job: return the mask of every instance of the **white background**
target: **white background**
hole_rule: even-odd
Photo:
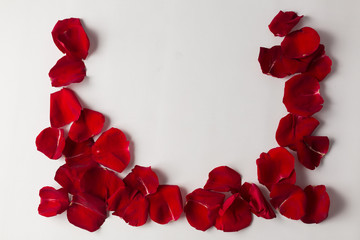
[[[360,121],[359,72],[360,6],[358,1],[315,0],[297,1],[274,0],[252,1],[173,1],[169,0],[155,1],[76,1],[72,0],[50,1],[32,1],[0,0],[0,102],[1,106],[0,175],[0,239],[148,239],[360,239],[360,192],[359,125]],[[325,100],[324,110],[315,115],[322,123],[315,134],[330,136],[332,148],[317,170],[310,171],[297,164],[298,183],[302,188],[309,184],[326,184],[331,200],[329,219],[318,225],[308,225],[279,216],[273,221],[255,217],[250,227],[235,233],[223,233],[213,228],[204,233],[191,227],[183,216],[176,222],[163,226],[150,221],[144,226],[137,228],[129,226],[120,218],[111,215],[98,232],[90,233],[67,223],[66,213],[49,219],[38,215],[39,189],[46,185],[59,187],[53,179],[56,170],[65,160],[52,161],[36,150],[35,139],[38,133],[49,125],[49,94],[57,90],[51,87],[47,74],[50,69],[62,55],[53,43],[50,33],[57,20],[70,17],[81,18],[91,41],[90,54],[85,62],[88,76],[83,83],[72,86],[85,106],[103,112],[108,118],[106,127],[113,126],[124,130],[131,140],[133,159],[123,176],[136,164],[153,167],[163,184],[179,184],[184,195],[205,184],[209,170],[220,165],[228,165],[240,172],[244,180],[257,183],[256,160],[260,153],[278,145],[274,137],[279,119],[287,113],[282,103],[284,80],[262,75],[257,59],[260,46],[269,47],[280,43],[281,39],[273,36],[266,27],[279,10],[293,10],[306,16],[297,27],[310,26],[318,30],[327,52],[333,60],[333,72],[321,84],[321,92]]]

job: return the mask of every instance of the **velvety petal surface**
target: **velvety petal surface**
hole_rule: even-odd
[[[330,204],[330,199],[328,194],[326,191],[326,187],[323,185],[314,186],[308,185],[304,190],[306,197],[307,201],[305,215],[300,219],[305,223],[319,223],[323,221],[327,218],[329,210]]]
[[[325,55],[315,60],[308,66],[307,73],[315,77],[318,81],[322,81],[331,71],[332,64],[332,60],[327,56]]]
[[[41,131],[39,135],[37,136],[36,141],[37,150],[41,152],[51,159],[58,159],[62,156],[62,152],[65,146],[64,130],[50,127]]]
[[[159,181],[157,176],[155,172],[153,171],[152,171],[151,167],[144,167],[136,165],[132,170],[124,179],[125,184],[130,187],[139,191],[145,196],[152,194],[156,192],[159,185]]]
[[[231,191],[233,193],[239,192],[241,187],[241,178],[240,174],[231,168],[226,166],[221,166],[213,169],[209,174],[208,180],[207,181],[204,187],[204,189],[208,190],[212,190],[220,192],[227,192]]]
[[[278,36],[282,37],[289,33],[294,26],[298,23],[303,16],[298,16],[295,12],[291,11],[283,12],[284,11],[279,11],[279,12],[274,18],[269,25],[269,28],[272,33],[276,36]]]
[[[75,142],[68,137],[65,142],[65,147],[63,151],[63,154],[67,163],[74,162],[78,162],[93,161],[92,158],[92,152],[91,150],[94,143],[94,140],[91,138],[81,143]]]
[[[84,62],[80,59],[75,59],[66,55],[65,56],[58,60],[54,67],[50,70],[49,75],[51,82],[51,86],[56,87],[67,86],[73,83],[78,83],[82,81],[86,75],[86,70]]]
[[[307,136],[297,143],[297,150],[298,160],[307,168],[312,170],[319,166],[320,162],[320,161],[328,151],[329,147],[329,138],[324,136]]]
[[[38,213],[43,216],[48,217],[54,216],[63,212],[68,208],[69,204],[69,197],[67,191],[62,188],[57,190],[56,189],[52,187],[47,186],[43,188],[39,191],[39,195],[41,199],[41,201],[38,208]]]

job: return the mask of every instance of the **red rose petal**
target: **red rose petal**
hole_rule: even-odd
[[[320,37],[318,33],[313,29],[309,27],[305,27],[301,29],[293,32],[292,32],[285,36],[285,37],[281,44],[284,56],[288,58],[302,58],[310,55],[315,52],[318,48],[320,43]]]
[[[102,134],[95,143],[92,148],[92,152],[93,154],[94,160],[103,165],[109,168],[118,172],[122,172],[130,162],[129,141],[127,141],[125,134],[120,130],[115,128],[111,128],[103,133]]]
[[[256,216],[265,218],[266,219],[271,219],[276,217],[276,216],[270,205],[265,198],[260,190],[256,184],[252,183],[253,184],[246,182],[242,185],[240,193],[243,199],[248,202],[251,212],[255,214]]]
[[[308,117],[321,110],[323,106],[322,105],[324,101],[319,92],[320,87],[319,83],[316,78],[310,75],[304,74],[300,74],[295,76],[288,80],[285,84],[285,88],[283,101],[288,111],[294,114],[306,117]]]
[[[49,127],[40,132],[41,133],[37,136],[36,141],[37,150],[41,152],[51,159],[58,159],[62,156],[62,152],[65,146],[64,130],[55,128]]]
[[[148,198],[150,206],[149,211],[150,218],[155,222],[162,224],[166,224],[171,221],[175,221],[179,219],[183,211],[183,204],[180,189],[177,185],[160,185],[156,193],[149,195]]]
[[[326,219],[328,215],[330,204],[330,199],[328,194],[326,191],[326,187],[323,185],[314,186],[308,185],[304,190],[307,199],[306,212],[304,216],[300,219],[305,223],[319,223]]]
[[[279,12],[274,18],[269,25],[269,28],[272,33],[276,36],[278,36],[282,37],[289,33],[294,26],[298,23],[303,16],[298,16],[295,12],[289,11],[286,12],[280,11]]]
[[[291,173],[289,177],[281,179],[278,183],[284,183],[295,184],[296,182],[296,175],[295,168]]]
[[[70,55],[75,58],[81,59],[85,59],[87,57],[90,43],[88,37],[81,24],[80,19],[76,18],[68,18],[70,19],[59,20],[54,27],[52,31],[52,36],[54,42],[61,52]]]
[[[219,230],[226,232],[231,232],[238,231],[249,226],[252,220],[252,215],[250,211],[248,203],[242,199],[238,193],[236,193],[228,198],[224,203],[222,207],[219,211],[219,214],[216,220],[215,227]]]
[[[141,226],[145,224],[148,218],[149,204],[148,200],[139,192],[131,199],[131,200],[129,204],[120,211],[116,210],[113,214],[119,216],[125,220],[129,225],[134,226]]]
[[[116,211],[115,215],[119,216],[123,216],[125,211],[127,207],[138,192],[138,191],[125,186],[124,188],[118,188],[116,192],[113,194],[111,196],[108,200],[108,210],[111,211]]]
[[[105,119],[104,115],[96,111],[84,108],[81,113],[79,119],[74,122],[71,126],[69,132],[69,136],[73,141],[77,142],[81,142],[85,141],[94,136],[100,133],[104,125]]]
[[[82,108],[78,100],[73,91],[66,88],[64,88],[59,91],[55,92],[50,95],[50,118],[51,126],[57,128],[62,127],[78,119],[80,115]]]
[[[305,213],[306,201],[306,197],[304,191],[299,187],[295,185],[286,183],[280,183],[274,185],[270,193],[271,203],[275,208],[278,208],[281,214],[286,217],[294,220],[298,220],[302,218]]]
[[[156,173],[151,170],[151,167],[144,167],[136,165],[132,170],[124,179],[125,184],[130,187],[138,190],[145,196],[156,192],[159,185],[159,181],[157,176]]]
[[[69,199],[67,191],[63,189],[62,188],[57,190],[52,187],[47,186],[42,188],[39,192],[39,197],[40,195],[41,200],[40,204],[38,208],[38,213],[43,216],[48,217],[54,216],[63,212],[68,208],[69,204]]]
[[[204,189],[208,190],[212,190],[222,192],[227,192],[231,191],[233,193],[239,192],[241,187],[241,177],[239,173],[229,167],[225,166],[222,166],[215,168],[209,173],[209,177],[204,187]]]
[[[92,158],[92,154],[91,150],[93,143],[94,145],[94,140],[91,138],[83,142],[79,143],[73,141],[68,137],[65,142],[65,147],[63,151],[64,156],[67,163],[72,162],[76,162],[81,161],[79,162],[90,161],[88,162],[93,161]]]
[[[75,59],[65,55],[65,56],[58,60],[54,67],[50,70],[49,75],[53,87],[58,87],[65,86],[69,85],[73,83],[78,83],[82,81],[86,75],[86,71],[84,62],[80,59]]]
[[[332,60],[327,56],[325,55],[315,60],[308,66],[307,73],[313,76],[319,80],[317,81],[321,81],[331,72]]]
[[[294,170],[294,158],[292,154],[284,148],[280,147],[271,149],[268,153],[261,153],[260,158],[256,160],[258,178],[259,182],[264,185],[270,190],[271,190],[272,185],[277,183],[284,179],[288,178],[293,174]]]
[[[319,124],[319,121],[312,117],[303,117],[290,113],[282,118],[279,123],[276,133],[276,139],[279,145],[283,147],[288,147],[293,150],[296,150],[296,143],[301,140],[304,136],[308,136],[312,134],[312,133],[316,128]]]
[[[93,232],[99,229],[104,222],[107,216],[106,207],[105,202],[93,196],[88,194],[83,193],[80,195],[74,195],[69,207],[67,211],[67,217],[69,222],[74,225],[80,228],[84,229],[88,231]]]
[[[305,136],[301,142],[300,140],[297,144],[297,148],[298,160],[307,168],[312,170],[319,166],[320,162],[320,161],[324,155],[328,152],[329,146],[329,141],[328,137],[322,136]]]
[[[225,196],[224,194],[213,192],[207,190],[201,189],[197,189],[186,196],[187,203],[184,208],[184,210],[187,219],[190,225],[198,230],[205,231],[209,228],[215,224],[216,219],[218,215],[218,212],[224,200]]]

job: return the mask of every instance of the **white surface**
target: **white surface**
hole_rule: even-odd
[[[0,0],[0,79],[1,128],[0,209],[0,239],[187,239],[360,239],[360,203],[359,124],[360,120],[359,71],[360,6],[358,1],[315,0],[299,1],[208,1],[84,1],[63,0],[59,1],[30,1]],[[311,171],[297,165],[298,184],[303,187],[309,184],[326,184],[331,198],[330,218],[318,225],[308,225],[279,216],[271,221],[255,217],[250,227],[237,233],[223,233],[213,228],[204,233],[191,228],[183,215],[179,221],[163,226],[150,221],[144,226],[137,228],[131,227],[118,217],[110,216],[98,232],[90,233],[68,224],[65,214],[51,218],[43,218],[36,213],[39,202],[38,191],[44,185],[59,187],[53,179],[56,170],[65,160],[51,161],[35,150],[35,138],[40,131],[49,125],[49,94],[57,89],[51,88],[47,73],[62,55],[53,43],[50,33],[57,20],[70,17],[78,17],[82,19],[91,40],[91,52],[86,62],[88,76],[83,83],[72,86],[86,106],[104,113],[110,120],[109,124],[125,131],[131,138],[135,156],[125,174],[136,164],[153,167],[159,175],[161,183],[181,185],[184,195],[204,184],[211,169],[220,165],[228,165],[239,171],[245,181],[257,182],[255,162],[260,153],[276,146],[274,135],[279,119],[287,113],[282,103],[284,81],[263,75],[257,61],[260,46],[270,47],[281,42],[267,30],[267,25],[279,10],[293,10],[306,16],[299,26],[311,26],[318,30],[327,52],[334,61],[333,72],[321,85],[321,92],[325,99],[324,109],[315,116],[322,121],[317,134],[330,136],[332,145],[330,151],[318,169]]]

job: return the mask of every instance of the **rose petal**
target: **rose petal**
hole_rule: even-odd
[[[225,196],[224,194],[213,192],[207,190],[201,189],[197,189],[186,196],[187,203],[184,208],[184,210],[187,219],[190,225],[198,230],[205,231],[209,228],[215,224],[216,219],[218,215],[218,212],[224,200]]]
[[[159,181],[157,176],[155,172],[151,170],[151,167],[144,167],[136,165],[132,170],[124,179],[125,184],[130,187],[138,190],[145,196],[156,192],[159,185]]]
[[[74,122],[71,126],[69,132],[69,136],[73,141],[77,142],[81,142],[85,141],[94,136],[100,133],[104,125],[105,119],[104,115],[96,111],[84,108],[81,113],[79,119]]]
[[[272,33],[276,36],[278,36],[282,37],[289,33],[294,26],[298,23],[303,16],[298,16],[295,12],[289,11],[286,12],[280,11],[279,12],[274,18],[269,25],[269,28]]]
[[[243,199],[248,202],[251,212],[255,214],[256,216],[265,218],[266,219],[271,219],[276,217],[276,216],[270,205],[265,198],[260,190],[256,184],[252,183],[253,184],[246,182],[242,185],[240,194]]]
[[[58,159],[62,156],[62,152],[65,146],[64,130],[55,128],[49,127],[40,132],[41,133],[37,136],[36,141],[37,150],[41,152],[51,159]]]
[[[127,207],[138,192],[138,191],[126,186],[123,188],[118,188],[116,192],[113,194],[111,196],[108,200],[108,210],[111,211],[116,211],[116,214],[113,214],[119,216],[123,216],[125,211]]]
[[[298,220],[302,218],[305,213],[306,201],[306,197],[304,191],[299,187],[295,185],[286,183],[280,183],[274,185],[270,193],[270,201],[274,208],[278,208],[281,214],[286,217],[294,220]]]
[[[298,160],[307,168],[312,170],[319,166],[320,162],[320,161],[324,155],[328,152],[329,146],[329,141],[328,137],[322,136],[305,136],[301,142],[300,140],[297,144],[297,150]]]
[[[323,106],[322,105],[324,101],[319,92],[320,87],[319,83],[316,78],[310,75],[304,74],[300,74],[295,76],[288,80],[285,84],[284,96],[283,101],[288,111],[294,114],[301,116],[308,117],[321,110]]]
[[[242,199],[238,193],[236,193],[228,198],[224,203],[222,207],[219,211],[219,214],[216,220],[215,227],[219,230],[226,232],[231,232],[238,231],[249,226],[252,220],[252,215],[248,203]]]
[[[92,152],[93,154],[94,160],[103,165],[109,168],[118,172],[122,172],[130,162],[129,141],[127,141],[125,134],[120,130],[115,128],[111,128],[103,133],[102,134],[95,143],[92,148]]]
[[[301,140],[304,136],[308,136],[312,134],[312,133],[316,128],[319,124],[319,121],[312,117],[303,117],[290,113],[282,118],[279,123],[276,133],[276,139],[279,145],[283,147],[288,147],[293,150],[296,150],[296,143]]]
[[[134,226],[141,226],[145,224],[147,220],[148,217],[149,205],[148,201],[139,191],[131,200],[129,204],[120,211],[116,210],[113,214],[119,216],[125,220],[129,225]]]
[[[58,128],[62,127],[78,119],[80,115],[81,111],[81,106],[78,100],[73,91],[67,88],[64,88],[60,90],[51,94],[50,97],[50,118],[51,126]]]
[[[332,60],[327,56],[325,55],[315,60],[308,66],[307,73],[313,76],[319,80],[317,81],[321,81],[331,72]]]
[[[320,42],[320,37],[318,33],[313,29],[309,27],[305,27],[301,29],[293,32],[292,32],[285,36],[285,37],[281,44],[284,56],[288,58],[302,58],[310,55],[318,49]]]
[[[222,166],[215,168],[209,173],[209,177],[204,187],[204,189],[208,190],[212,190],[222,192],[227,192],[231,191],[233,193],[239,192],[241,187],[241,177],[239,173],[229,167],[225,166]]]
[[[52,187],[46,186],[47,187],[43,187],[39,192],[39,195],[41,199],[41,201],[38,208],[38,213],[43,216],[48,217],[54,216],[63,212],[68,208],[69,204],[69,199],[67,191],[62,188],[57,190]]]
[[[59,20],[54,27],[52,31],[52,36],[54,42],[61,52],[70,55],[75,58],[81,59],[85,59],[87,57],[90,43],[88,37],[81,24],[80,19],[76,18],[68,18],[70,19]]]
[[[80,228],[84,229],[88,231],[93,232],[99,229],[104,222],[107,216],[106,207],[105,202],[91,195],[84,193],[78,195],[74,195],[67,212],[67,217],[69,222],[74,225]]]
[[[300,219],[305,223],[319,223],[326,219],[328,215],[330,204],[330,199],[328,194],[326,191],[326,187],[323,185],[314,186],[308,185],[304,190],[304,191],[306,195],[307,202],[306,207],[306,212],[304,216]]]
[[[150,218],[155,222],[162,224],[166,224],[170,222],[170,221],[174,221],[178,220],[181,215],[183,211],[183,204],[180,189],[177,185],[160,185],[156,193],[149,195],[148,198],[150,206],[149,211]]]
[[[270,191],[272,187],[271,186],[289,177],[293,174],[294,170],[294,158],[292,154],[284,148],[280,147],[271,149],[268,153],[261,153],[260,158],[256,160],[257,166],[258,181],[262,184],[266,186]]]
[[[87,161],[93,161],[92,158],[92,154],[91,150],[93,143],[94,145],[94,140],[91,138],[83,142],[79,143],[73,141],[68,137],[65,142],[65,147],[63,151],[64,156],[66,157],[65,159],[68,164],[68,162]]]
[[[54,67],[50,70],[49,75],[49,76],[51,80],[51,84],[54,88],[55,87],[67,86],[73,83],[78,83],[82,81],[86,75],[86,71],[84,62],[80,59],[75,59],[65,55],[65,56],[58,60]]]

